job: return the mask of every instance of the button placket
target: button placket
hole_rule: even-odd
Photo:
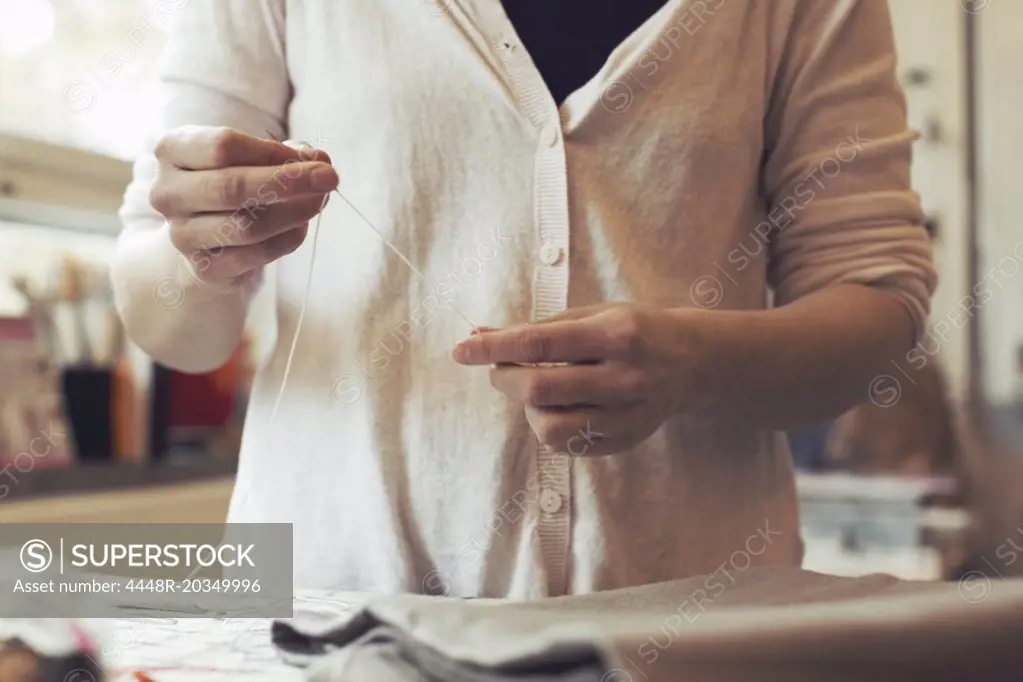
[[[540,446],[539,457],[543,465],[540,481],[541,488],[538,502],[540,509],[548,515],[555,515],[562,512],[567,514],[571,491],[570,480],[570,458],[564,452],[556,452],[545,446]]]
[[[533,320],[548,317],[564,310],[567,305],[568,281],[567,253],[569,238],[567,170],[560,113],[541,75],[527,53],[513,36],[517,35],[499,4],[495,2],[490,15],[494,20],[491,40],[506,71],[507,81],[521,112],[528,118],[535,130],[536,156],[534,194],[538,262],[534,268]],[[537,528],[549,596],[565,594],[568,582],[567,572],[571,521],[571,469],[566,455],[557,453],[533,440],[540,488],[535,499],[538,518]]]
[[[552,125],[548,125],[541,129],[541,141],[542,145],[549,148],[553,148],[557,147],[561,136],[560,129]]]
[[[563,250],[555,242],[548,241],[542,244],[540,251],[540,260],[544,265],[553,266],[559,264],[562,258]]]
[[[542,490],[539,501],[542,511],[548,514],[555,514],[561,509],[563,500],[560,494],[552,488],[548,487]]]
[[[538,263],[534,270],[534,319],[541,319],[562,312],[567,306],[568,268],[563,264],[565,248],[569,240],[567,170],[558,111],[547,97],[550,105],[537,127],[537,158],[535,184],[536,226],[539,248]],[[566,594],[568,587],[568,561],[571,531],[570,468],[565,456],[546,446],[537,445],[536,464],[542,472],[538,528],[542,554],[548,582],[548,591],[551,596]]]
[[[541,319],[562,312],[567,306],[568,269],[564,262],[564,245],[569,241],[566,164],[561,139],[560,127],[555,128],[553,123],[548,123],[539,129],[535,188],[537,234],[539,246],[538,263],[534,270],[534,319]],[[549,594],[555,596],[566,594],[568,587],[568,560],[571,533],[570,470],[564,456],[545,446],[538,445],[536,459],[537,465],[544,474],[539,502],[540,514],[538,529]]]

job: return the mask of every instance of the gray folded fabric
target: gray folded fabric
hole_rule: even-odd
[[[756,682],[940,682],[945,680],[1016,681],[1023,669],[1023,581],[974,582],[969,584],[910,582],[883,575],[844,579],[796,569],[765,568],[724,575],[719,574],[606,592],[528,602],[471,601],[414,595],[374,596],[337,622],[315,628],[296,621],[274,623],[273,645],[288,662],[309,666],[309,678],[316,682]]]

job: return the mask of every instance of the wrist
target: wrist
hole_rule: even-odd
[[[719,323],[714,319],[716,312],[696,308],[677,308],[666,311],[670,334],[673,356],[672,388],[673,398],[670,402],[672,415],[711,413],[717,404],[715,381],[719,371],[718,367],[726,354],[720,339]]]
[[[763,357],[770,354],[767,348],[775,335],[772,329],[770,310],[711,310],[700,308],[677,308],[668,311],[677,355],[675,381],[677,401],[673,405],[675,414],[704,415],[708,416],[735,413],[737,394],[755,390],[758,380],[755,373],[764,369]]]

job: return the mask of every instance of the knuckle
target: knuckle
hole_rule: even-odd
[[[184,252],[194,250],[188,227],[186,221],[174,220],[168,221],[169,231],[169,237],[172,244],[178,252]]]
[[[247,197],[247,186],[244,176],[239,173],[223,173],[220,180],[219,193],[219,197],[226,205],[235,206],[241,206]]]
[[[550,339],[546,334],[538,330],[527,330],[520,338],[520,353],[526,362],[535,363],[541,362],[547,357],[550,347]]]
[[[221,272],[226,264],[225,260],[215,260],[207,258],[200,258],[191,262],[192,275],[200,282],[213,284],[222,281],[223,278]]]
[[[545,405],[551,400],[553,392],[553,387],[549,379],[539,376],[533,375],[527,380],[525,393],[526,403],[534,405]]]
[[[482,357],[490,359],[494,357],[495,353],[495,348],[491,339],[484,335],[478,336],[478,343]],[[496,378],[498,376],[496,371],[491,374],[492,378]]]
[[[644,393],[646,389],[646,382],[645,377],[642,373],[634,371],[628,371],[622,373],[617,382],[618,386],[616,393],[628,395],[635,395]]]
[[[161,161],[166,161],[170,159],[172,154],[172,142],[174,133],[164,133],[158,140],[154,148],[154,154],[157,159]]]
[[[259,258],[257,254],[252,253],[251,247],[233,249],[214,261],[217,268],[215,275],[219,280],[231,280],[240,276],[249,270],[264,264]]]
[[[174,184],[168,176],[168,170],[162,167],[157,172],[155,179],[148,192],[148,200],[151,207],[166,218],[182,212],[183,208],[181,198],[174,189]]]
[[[242,210],[237,210],[229,216],[223,219],[220,224],[220,233],[226,241],[227,245],[234,246],[247,245],[253,243],[254,237],[252,227],[254,223]]]
[[[222,249],[228,246],[233,246],[237,240],[236,229],[230,217],[225,218],[218,218],[209,222],[204,237],[214,244],[209,249],[211,250]]]
[[[172,201],[164,183],[158,180],[152,186],[149,191],[148,198],[149,203],[152,208],[165,217],[171,213]]]
[[[197,278],[202,281],[211,283],[222,282],[228,279],[232,276],[234,268],[238,266],[239,256],[237,249],[208,249],[204,247],[191,252],[190,258]]]
[[[231,165],[241,138],[237,132],[227,127],[218,127],[213,130],[212,134],[210,155],[214,166],[219,167],[223,167]]]
[[[642,333],[639,321],[634,313],[626,310],[616,314],[613,320],[607,329],[608,341],[612,348],[625,353],[631,353],[640,347],[642,340]]]
[[[305,227],[290,230],[280,235],[274,239],[273,257],[279,257],[291,254],[298,250],[304,241],[307,231]]]

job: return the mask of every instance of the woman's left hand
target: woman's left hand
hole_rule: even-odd
[[[602,455],[624,451],[648,439],[663,422],[696,402],[696,389],[690,382],[698,356],[695,329],[685,317],[686,311],[662,309],[630,303],[613,303],[568,310],[552,318],[503,329],[482,331],[459,343],[453,351],[453,359],[463,365],[491,365],[491,384],[512,399],[524,404],[528,421],[541,443],[557,450],[568,450],[574,455]],[[545,363],[559,363],[554,366],[534,366]]]

